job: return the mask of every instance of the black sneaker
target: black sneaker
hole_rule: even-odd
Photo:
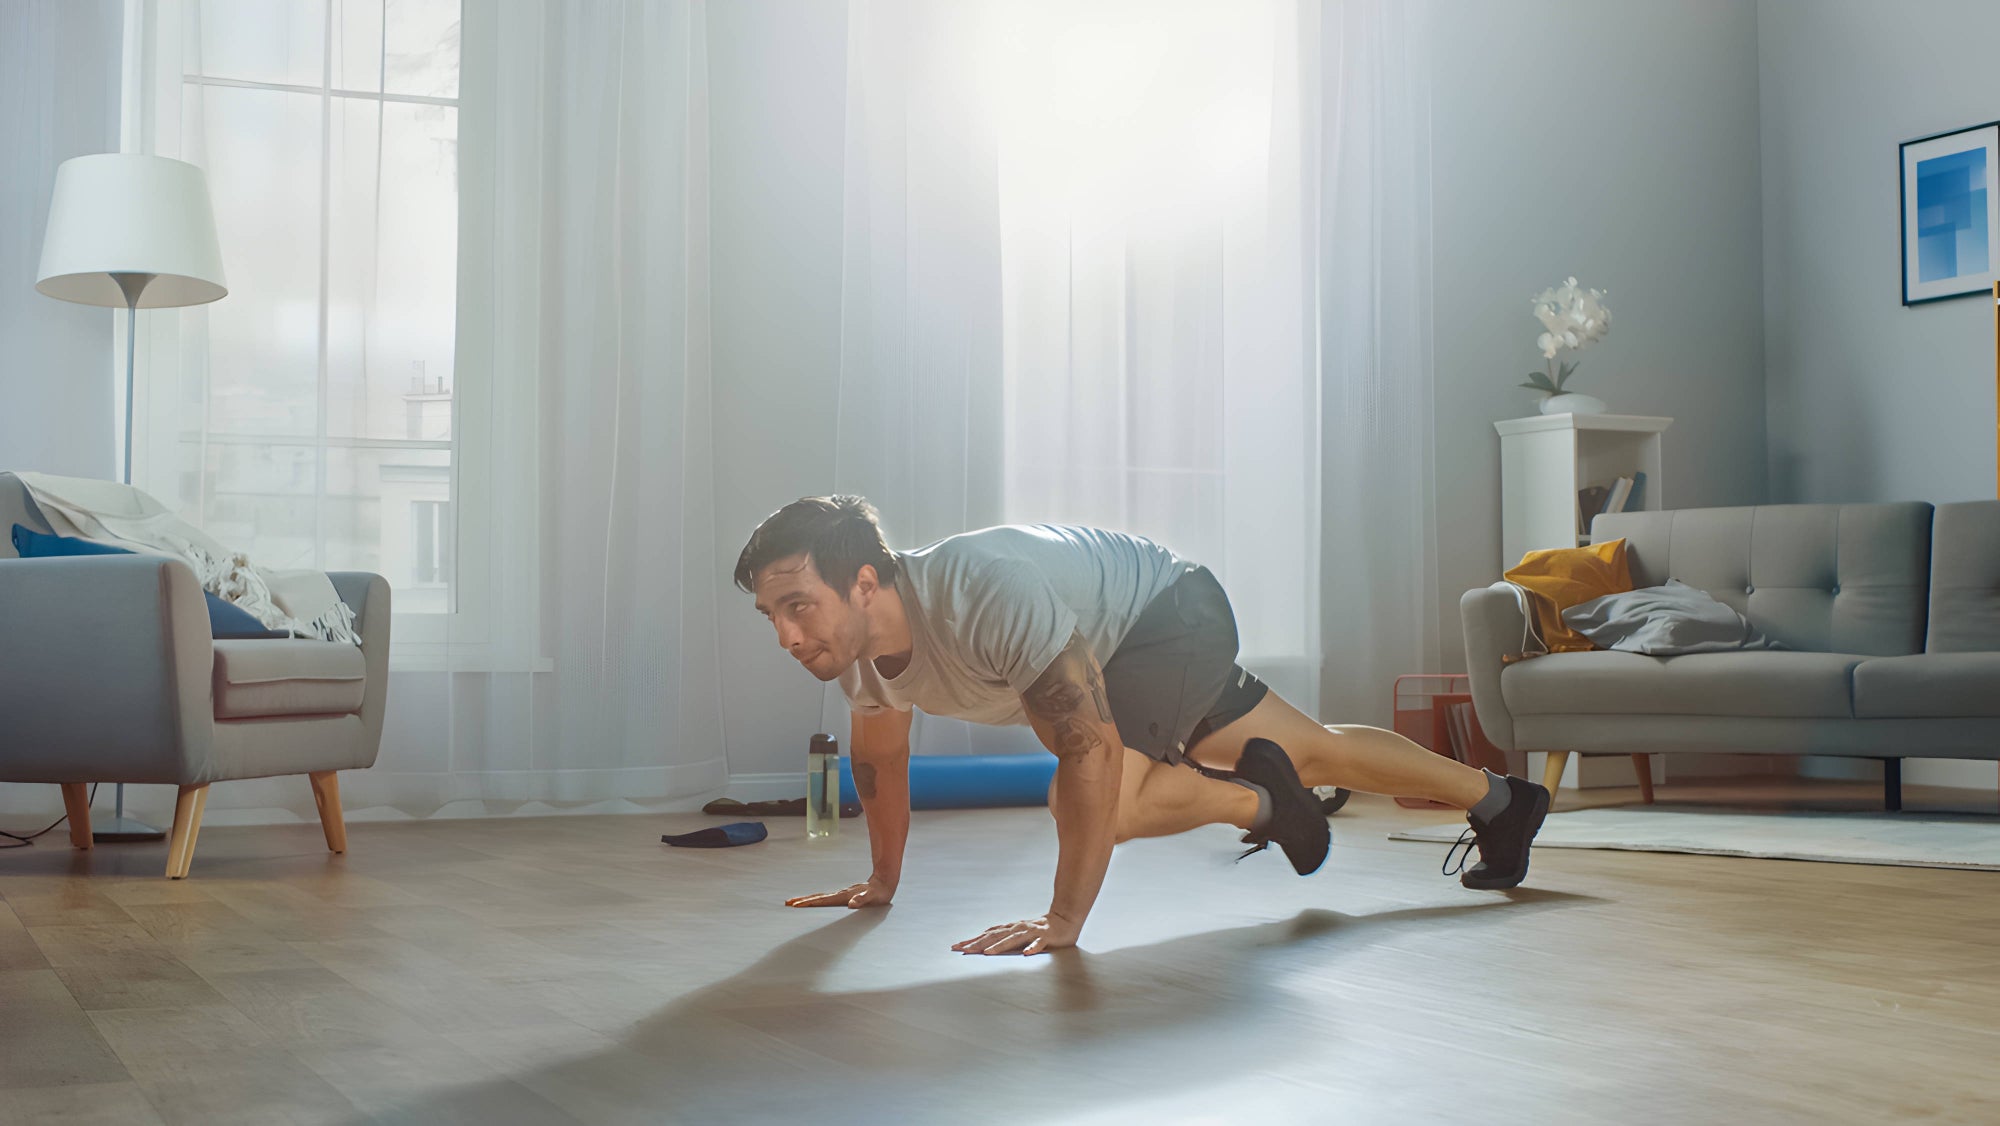
[[[1263,828],[1246,833],[1242,842],[1255,846],[1243,853],[1239,860],[1267,847],[1274,841],[1279,844],[1299,875],[1309,875],[1322,866],[1330,848],[1330,832],[1319,798],[1301,783],[1288,756],[1279,745],[1264,738],[1249,739],[1233,773],[1267,791],[1272,797],[1272,818]]]
[[[1468,814],[1469,827],[1448,853],[1443,870],[1446,875],[1459,874],[1462,886],[1480,890],[1512,888],[1523,882],[1529,866],[1531,844],[1548,811],[1551,795],[1545,787],[1510,775],[1505,779],[1511,795],[1509,803],[1490,824]],[[1474,844],[1481,858],[1469,871],[1463,868]]]

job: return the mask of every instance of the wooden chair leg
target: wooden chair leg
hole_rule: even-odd
[[[329,850],[337,854],[345,853],[346,839],[336,771],[314,772],[309,775],[325,838]]]
[[[1651,756],[1647,754],[1633,754],[1631,757],[1636,768],[1642,800],[1645,804],[1654,804],[1654,792],[1651,767]]]
[[[69,838],[74,848],[88,850],[94,846],[90,821],[88,783],[66,783],[60,785],[67,815]]]
[[[209,786],[205,784],[197,786],[181,786],[178,793],[175,814],[170,836],[166,875],[171,879],[179,879],[187,876]]]
[[[190,832],[185,854],[182,861],[180,874],[184,879],[188,874],[205,813],[206,800],[209,794],[209,787],[204,785],[197,796],[192,827]]]
[[[1565,768],[1570,756],[1569,751],[1551,751],[1547,753],[1543,784],[1553,797],[1558,790]]]

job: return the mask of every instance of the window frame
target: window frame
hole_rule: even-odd
[[[492,249],[466,238],[467,232],[490,232],[494,207],[488,144],[466,145],[466,78],[463,47],[458,98],[345,89],[332,85],[332,2],[320,0],[327,28],[318,87],[184,74],[183,29],[191,0],[126,0],[121,118],[121,150],[181,158],[182,93],[190,86],[232,87],[314,95],[321,99],[321,167],[318,412],[315,435],[200,434],[200,442],[313,447],[320,474],[314,505],[323,506],[329,449],[442,449],[449,452],[453,575],[451,609],[442,613],[394,611],[390,665],[394,671],[547,671],[553,664],[537,654],[535,514],[512,513],[498,521],[496,472],[524,496],[536,496],[535,459],[496,459],[498,448],[533,448],[532,410],[521,410],[522,388],[496,389],[495,381],[523,373],[495,366]],[[459,151],[458,245],[452,436],[451,440],[355,438],[326,435],[329,208],[325,207],[331,156],[330,108],[335,97],[376,102],[451,106],[458,111]],[[146,310],[139,319],[135,381],[134,483],[174,479],[181,434],[171,391],[180,382],[182,310]],[[121,356],[126,343],[123,313],[114,318],[115,351]],[[116,410],[124,412],[121,363]]]

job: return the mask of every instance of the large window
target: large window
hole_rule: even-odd
[[[149,424],[140,482],[260,566],[379,571],[395,587],[399,639],[424,640],[423,618],[441,620],[456,608],[453,533],[458,253],[459,0],[155,0],[147,5],[138,112],[145,122],[140,146],[201,165],[209,177],[230,294],[221,302],[180,313],[169,338],[149,337]]]

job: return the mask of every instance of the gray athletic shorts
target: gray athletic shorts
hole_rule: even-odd
[[[1237,664],[1238,638],[1233,612],[1221,585],[1206,568],[1195,565],[1146,606],[1103,669],[1110,708],[1124,745],[1166,764],[1181,764],[1187,748],[1204,736],[1249,712],[1269,692],[1266,685]]]

